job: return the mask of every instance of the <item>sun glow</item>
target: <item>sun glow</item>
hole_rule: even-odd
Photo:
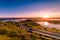
[[[48,15],[44,15],[43,18],[49,18],[49,16]]]

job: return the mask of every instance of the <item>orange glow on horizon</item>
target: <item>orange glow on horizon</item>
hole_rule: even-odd
[[[47,15],[43,15],[45,16],[42,16],[42,18],[51,18]]]

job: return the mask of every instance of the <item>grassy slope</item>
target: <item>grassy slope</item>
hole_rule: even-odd
[[[44,38],[44,36],[41,36],[37,34],[28,32],[24,29],[23,29],[19,27],[21,26],[17,25],[21,23],[13,22],[0,22],[0,40],[53,40],[53,39],[46,37],[49,39]],[[25,25],[26,25],[30,28],[34,29],[38,29],[42,30],[51,31],[51,29],[49,29],[49,30],[46,28],[45,28],[38,24],[34,21],[33,21],[29,20],[31,21],[27,21],[21,22]],[[55,30],[57,29],[52,29],[53,31],[52,32],[54,32],[55,31],[56,32]]]
[[[10,22],[0,22],[0,40],[44,40],[46,39],[41,36],[40,35],[28,32],[24,29],[21,28],[17,25],[20,23]]]

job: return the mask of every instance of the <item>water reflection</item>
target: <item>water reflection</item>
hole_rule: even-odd
[[[45,27],[53,28],[60,29],[60,24],[54,24],[47,22],[36,22],[39,24]]]
[[[44,22],[44,23],[47,27],[48,23],[48,22]]]

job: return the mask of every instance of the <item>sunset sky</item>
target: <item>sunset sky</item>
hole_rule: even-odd
[[[21,1],[17,0],[0,0],[0,17],[42,17],[48,15],[50,17],[60,17],[60,0],[19,0]]]

